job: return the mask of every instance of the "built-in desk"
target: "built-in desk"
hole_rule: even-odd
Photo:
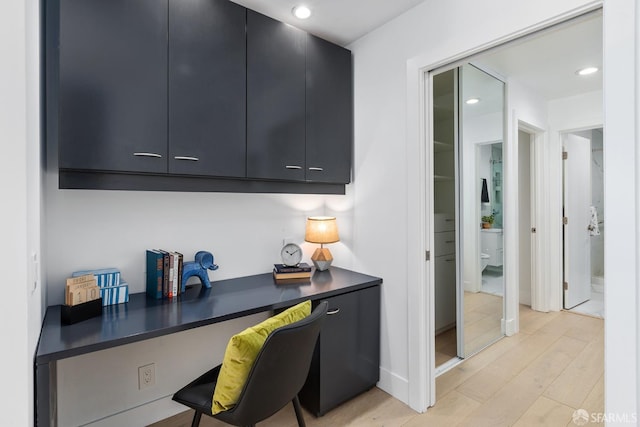
[[[294,284],[276,284],[271,273],[213,282],[209,290],[198,285],[188,288],[180,298],[172,301],[147,298],[145,293],[131,294],[129,303],[104,307],[102,316],[71,325],[62,325],[60,319],[61,306],[51,306],[47,308],[35,358],[36,404],[36,426],[57,426],[56,397],[56,361],[67,358],[153,338],[261,312],[285,308],[308,299],[316,301],[353,293],[376,287],[367,293],[377,295],[377,302],[371,302],[371,296],[365,301],[369,311],[379,311],[379,287],[383,279],[333,267],[327,271],[314,273],[310,283]],[[377,370],[379,363],[379,354],[369,355],[373,359]],[[367,328],[374,327],[379,332],[379,325],[368,324]]]

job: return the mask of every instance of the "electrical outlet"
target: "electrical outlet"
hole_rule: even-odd
[[[155,385],[155,363],[150,363],[152,364],[145,365],[138,368],[139,391],[151,387]]]

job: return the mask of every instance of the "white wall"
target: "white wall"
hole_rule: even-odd
[[[336,265],[349,266],[351,261],[348,250],[351,240],[350,231],[352,219],[349,202],[345,211],[330,208],[334,204],[340,208],[350,196],[268,195],[254,194],[192,193],[62,190],[57,189],[57,173],[50,169],[47,173],[47,208],[46,223],[47,275],[49,305],[63,302],[64,279],[74,271],[93,268],[116,267],[121,270],[123,279],[130,284],[130,292],[143,292],[145,288],[145,248],[161,248],[183,252],[186,260],[192,260],[196,250],[210,250],[220,268],[209,274],[212,280],[269,272],[275,263],[279,261],[283,238],[291,238],[302,245],[308,262],[315,245],[303,243],[306,215],[330,213],[336,214],[342,242],[331,245]]]
[[[607,233],[605,243],[605,269],[609,283],[614,286],[605,287],[605,406],[607,413],[637,415],[640,396],[638,390],[640,382],[638,349],[640,325],[638,290],[640,283],[637,267],[640,263],[638,225],[640,221],[640,211],[638,204],[640,197],[640,176],[636,171],[640,170],[638,123],[640,119],[638,107],[638,88],[640,83],[637,65],[638,59],[640,18],[637,2],[606,0],[604,14],[604,109],[605,113],[604,134],[605,153],[604,166],[606,171],[605,188],[605,210],[607,214]],[[622,422],[611,422],[606,425],[622,425]]]
[[[0,399],[3,424],[15,426],[33,425],[33,357],[40,329],[41,315],[40,268],[30,261],[32,255],[40,258],[40,171],[38,65],[38,1],[10,0],[0,4],[0,53],[3,59],[3,65],[0,69],[0,145],[2,152],[0,159],[0,192],[3,200],[0,257],[5,265],[3,280],[5,288],[9,290],[6,298],[0,299],[0,335],[4,343],[1,360],[5,370],[5,387]]]

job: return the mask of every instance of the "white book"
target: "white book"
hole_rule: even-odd
[[[175,259],[175,253],[173,252],[169,252],[169,264],[168,291],[169,297],[171,297],[175,296],[175,292],[174,288],[175,284],[175,266],[176,268]]]
[[[172,294],[175,298],[178,294],[178,285],[179,255],[177,252],[171,252],[172,261],[173,269],[171,272],[173,278],[172,279]]]

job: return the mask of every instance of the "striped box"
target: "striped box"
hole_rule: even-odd
[[[77,271],[72,273],[72,277],[83,276],[81,275],[92,274],[95,276],[97,284],[100,288],[115,286],[121,285],[120,271],[115,268],[107,268],[105,269],[89,270]]]
[[[116,286],[102,287],[100,289],[102,300],[102,305],[105,306],[117,304],[126,303],[129,301],[129,287],[127,283],[123,282],[121,284]]]

